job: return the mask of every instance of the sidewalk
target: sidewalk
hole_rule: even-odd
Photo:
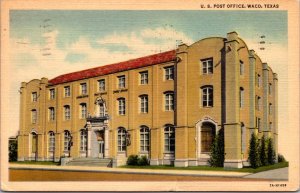
[[[266,171],[257,173],[244,176],[244,178],[260,179],[264,179],[281,180],[288,180],[288,167],[284,167],[286,168],[282,168]]]
[[[115,168],[97,167],[75,166],[64,166],[42,165],[36,165],[16,164],[9,164],[9,168],[12,169],[30,169],[35,170],[33,169],[46,170],[67,171],[80,171],[97,172],[118,173],[124,173],[153,174],[175,175],[203,176],[225,177],[242,177],[250,175],[250,173],[241,172],[223,171],[218,171],[188,170],[161,170],[157,169],[153,170],[149,169],[143,169]]]

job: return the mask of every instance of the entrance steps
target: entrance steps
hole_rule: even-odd
[[[88,166],[95,167],[99,166],[100,167],[112,167],[112,159],[107,158],[101,159],[103,158],[74,158],[74,159],[67,163],[66,165],[73,166]]]

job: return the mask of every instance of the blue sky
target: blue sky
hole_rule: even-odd
[[[287,11],[281,11],[153,11],[107,11],[103,10],[75,11],[70,10],[64,11],[42,10],[10,10],[10,67],[14,74],[14,78],[10,83],[10,98],[13,109],[11,113],[18,115],[19,111],[19,97],[18,90],[21,82],[43,77],[53,78],[61,74],[125,60],[176,48],[176,41],[180,40],[188,45],[203,38],[214,36],[226,37],[226,32],[237,31],[240,37],[244,39],[250,49],[254,49],[259,55],[263,61],[268,63],[279,76],[279,112],[287,112],[287,93],[283,91],[287,88],[287,50],[288,46],[287,37]],[[18,117],[11,116],[11,135],[15,134],[18,129]],[[258,44],[261,35],[266,35],[265,51],[258,49],[262,46]],[[284,113],[279,118],[279,125],[283,125],[288,116]],[[45,29],[42,25],[49,25]]]

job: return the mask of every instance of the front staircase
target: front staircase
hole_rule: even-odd
[[[67,163],[66,165],[71,166],[82,166],[99,167],[112,167],[112,159],[107,158],[103,159],[97,158],[74,158],[74,159]]]

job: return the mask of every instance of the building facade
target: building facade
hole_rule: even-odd
[[[20,110],[20,129],[18,137],[18,160],[50,160],[59,161],[61,157],[86,157],[109,158],[117,160],[118,165],[124,164],[128,156],[134,154],[148,156],[151,165],[159,165],[172,164],[176,166],[187,166],[206,165],[209,157],[210,147],[215,136],[220,129],[224,129],[225,151],[225,158],[224,167],[240,168],[247,164],[248,150],[251,133],[256,132],[260,138],[262,135],[273,138],[277,155],[278,133],[277,123],[278,85],[277,74],[252,51],[247,46],[236,32],[229,32],[226,38],[218,37],[205,38],[189,46],[182,44],[175,50],[118,63],[85,70],[62,75],[50,80],[46,78],[21,83]]]

